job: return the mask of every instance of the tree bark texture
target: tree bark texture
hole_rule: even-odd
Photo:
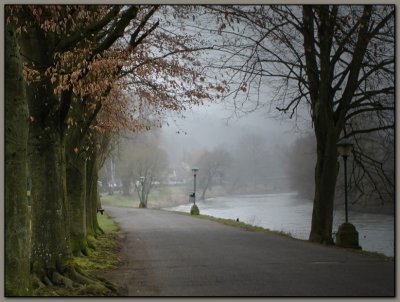
[[[97,217],[97,209],[101,207],[99,194],[98,187],[98,169],[95,157],[95,153],[91,158],[91,159],[87,161],[87,185],[86,198],[87,202],[86,213],[86,218],[87,234],[94,237],[97,233],[102,232],[98,224]]]
[[[29,274],[29,240],[30,236],[28,203],[27,190],[27,150],[28,128],[28,109],[25,91],[25,84],[22,72],[22,62],[19,54],[19,50],[14,26],[6,23],[5,33],[5,130],[5,296],[23,296],[28,294],[30,289]]]
[[[53,93],[53,86],[44,74],[45,67],[50,66],[53,55],[51,51],[52,47],[51,35],[45,36],[38,27],[28,27],[27,33],[22,35],[23,39],[21,45],[22,51],[25,57],[29,57],[28,64],[32,62],[42,67],[41,80],[28,83],[27,88],[27,97],[31,119],[28,142],[29,150],[29,168],[32,180],[32,244],[31,259],[32,273],[36,274],[44,283],[51,284],[58,272],[62,273],[71,258],[71,252],[69,242],[69,222],[66,182],[65,140],[58,110],[59,101]]]
[[[70,212],[69,212],[71,224],[70,225],[70,238],[72,253],[75,255],[79,255],[82,253],[87,256],[89,252],[87,239],[86,218],[86,206],[87,208],[86,193],[87,180],[86,173],[86,163],[87,157],[84,146],[86,142],[85,135],[80,132],[83,126],[80,121],[84,120],[84,103],[79,100],[74,100],[73,109],[70,110],[70,116],[72,116],[79,121],[78,124],[67,129],[66,138],[66,150],[67,168],[66,172],[67,178],[67,193]],[[72,96],[72,91],[67,91],[69,92],[64,94],[64,98],[70,98],[69,103],[73,103]]]
[[[78,255],[82,253],[86,255],[88,254],[88,246],[86,238],[87,234],[86,227],[86,159],[79,155],[73,156],[67,154],[67,193],[70,211],[70,239],[72,252],[74,255]]]
[[[335,191],[337,174],[339,169],[339,165],[337,161],[336,142],[337,135],[331,133],[326,142],[319,142],[321,146],[317,147],[317,161],[315,169],[315,190],[313,206],[311,231],[309,238],[310,241],[326,244],[333,244],[332,232],[333,216],[334,195]]]
[[[46,130],[41,127],[30,127],[30,152],[29,165],[32,177],[32,256],[33,272],[42,278],[52,278],[52,274],[56,271],[62,271],[65,264],[70,258],[71,254],[69,243],[69,228],[68,209],[66,189],[66,176],[65,172],[66,166],[63,141],[56,131]]]

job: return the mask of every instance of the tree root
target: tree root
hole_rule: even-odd
[[[37,275],[32,275],[31,279],[31,283],[32,287],[37,289],[40,288],[44,288],[46,286],[40,279]]]
[[[91,252],[93,249],[93,245],[91,242],[92,239],[88,237],[84,238],[79,240],[80,239],[71,240],[71,244],[72,252],[75,257],[85,256],[89,256]]]
[[[86,274],[80,270],[78,272],[78,268],[77,267],[73,267],[67,270],[67,276],[76,282],[80,284],[88,285],[94,282],[98,282],[96,279]]]
[[[34,274],[32,278],[32,283],[34,290],[34,295],[41,296],[58,296],[56,295],[65,296],[116,296],[118,293],[118,289],[107,280],[90,275],[84,272],[76,265],[71,263],[64,266],[62,269],[49,271],[45,274],[41,275]]]
[[[95,231],[95,232],[97,235],[101,235],[105,234],[104,230],[99,226],[98,226]]]
[[[104,249],[103,236],[99,236],[100,241],[94,236],[89,235],[83,240],[74,242],[75,251],[80,254],[85,254],[82,249],[85,248],[87,253],[94,253],[87,264],[85,259],[79,259],[68,256],[68,259],[57,261],[52,268],[46,268],[48,264],[38,261],[34,261],[31,265],[33,291],[33,295],[40,296],[115,296],[119,295],[119,288],[105,279],[90,274],[83,268],[93,269],[93,266],[96,267],[97,252],[92,249]],[[106,247],[104,252],[107,254],[109,246]]]
[[[78,282],[82,285],[78,290],[76,294],[79,296],[105,296],[116,295],[118,291],[116,287],[109,282],[107,280],[92,276],[83,272],[79,267],[74,267],[68,272],[69,277]]]
[[[88,235],[86,239],[87,240],[87,244],[90,249],[92,249],[96,250],[96,240],[94,236]]]
[[[53,284],[51,280],[50,280],[48,276],[44,275],[43,277],[43,281],[45,285],[49,286],[53,286]]]
[[[74,288],[74,281],[62,275],[56,271],[53,273],[52,279],[54,284],[60,286],[60,285],[65,287],[68,288]]]

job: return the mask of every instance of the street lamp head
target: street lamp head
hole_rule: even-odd
[[[337,146],[337,150],[340,155],[344,157],[346,157],[350,155],[353,149],[353,145],[352,141],[346,138],[339,140],[336,145]]]
[[[195,167],[192,168],[193,175],[196,175],[199,170],[199,168]]]

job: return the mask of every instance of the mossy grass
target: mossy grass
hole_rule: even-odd
[[[106,213],[105,211],[102,216],[102,214],[98,214],[97,217],[97,218],[99,225],[104,232],[106,233],[110,233],[116,232],[120,229],[118,227],[114,222],[114,221],[110,219]]]
[[[105,195],[101,196],[101,201],[102,205],[108,205],[118,207],[133,207],[137,208],[139,205],[139,200],[137,194],[130,196],[126,196],[118,194],[113,194],[115,195]]]
[[[117,242],[118,238],[118,226],[105,214],[98,214],[98,221],[100,226],[104,233],[96,235],[96,237],[88,236],[89,245],[94,248],[87,256],[83,256],[74,257],[71,262],[78,272],[85,276],[90,282],[75,283],[68,285],[67,284],[56,286],[38,286],[32,293],[33,296],[60,296],[64,297],[69,296],[119,296],[119,289],[114,285],[106,280],[97,276],[99,272],[115,268],[119,262],[117,255],[119,247]]]
[[[200,213],[198,206],[194,204],[191,208],[190,213],[192,215],[199,215]]]
[[[113,268],[117,265],[118,261],[116,254],[117,248],[118,230],[118,226],[104,213],[103,215],[99,214],[97,216],[99,225],[104,232],[104,234],[100,234],[95,237],[97,238],[92,237],[92,240],[94,240],[95,248],[88,257],[75,257],[74,260],[79,266],[82,270],[89,273],[96,270],[104,270],[108,269]]]

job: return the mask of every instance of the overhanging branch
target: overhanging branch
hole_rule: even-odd
[[[356,130],[353,131],[344,135],[344,138],[352,137],[357,134],[362,134],[369,133],[373,132],[387,130],[396,128],[395,127],[394,123],[393,125],[390,125],[378,127],[366,129]]]
[[[56,47],[55,52],[63,52],[73,48],[78,43],[92,34],[96,33],[102,29],[117,16],[122,6],[116,4],[102,19],[92,23],[86,27],[82,31],[78,31],[69,37],[63,39]]]

